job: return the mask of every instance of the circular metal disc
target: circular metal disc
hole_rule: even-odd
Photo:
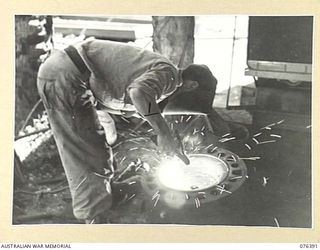
[[[190,163],[189,165],[185,165],[180,159],[171,159],[170,161],[166,161],[160,165],[158,174],[160,183],[167,188],[178,191],[185,191],[185,192],[202,190],[210,188],[220,183],[227,177],[228,173],[228,167],[226,163],[217,157],[209,155],[201,154],[192,154],[194,155],[189,155]]]

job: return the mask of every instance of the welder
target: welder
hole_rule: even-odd
[[[162,115],[158,104],[179,92],[186,93],[198,88],[199,84],[194,77],[199,69],[209,76],[207,83],[215,86],[216,82],[209,69],[204,66],[191,66],[183,70],[179,70],[167,59],[162,55],[122,43],[92,39],[88,39],[62,50],[53,50],[50,55],[40,67],[38,75],[37,87],[48,114],[51,127],[68,181],[72,198],[74,215],[80,220],[84,220],[88,223],[100,223],[101,219],[111,209],[113,201],[112,190],[117,188],[112,182],[114,171],[114,165],[111,147],[117,139],[115,124],[110,115],[114,114],[128,116],[138,113],[151,125],[157,135],[157,144],[161,152],[181,156],[181,152]]]

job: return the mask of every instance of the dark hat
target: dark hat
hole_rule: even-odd
[[[190,80],[197,81],[199,85],[198,90],[210,91],[214,91],[215,92],[217,81],[210,70],[206,65],[195,64],[191,64],[186,68],[182,71],[182,81],[186,80]]]

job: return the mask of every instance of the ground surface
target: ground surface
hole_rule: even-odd
[[[232,195],[210,203],[202,204],[200,208],[190,206],[179,209],[171,209],[161,202],[154,207],[154,200],[143,194],[137,194],[134,198],[120,206],[109,216],[109,223],[139,223],[213,225],[228,225],[286,227],[312,227],[311,208],[311,137],[309,131],[297,132],[280,130],[275,127],[258,140],[266,141],[270,139],[270,133],[282,136],[276,142],[254,146],[251,136],[261,131],[257,129],[250,129],[250,136],[246,142],[251,146],[251,150],[244,146],[245,141],[236,141],[231,147],[239,155],[244,157],[255,156],[261,156],[260,160],[246,162],[248,170],[248,177],[244,184],[236,191]],[[79,223],[72,214],[70,194],[53,138],[45,143],[30,157],[24,161],[25,166],[23,173],[27,180],[26,185],[16,188],[14,200],[13,224],[47,224],[55,223],[62,224]],[[122,121],[123,126],[132,126]],[[133,131],[132,136],[136,136]]]

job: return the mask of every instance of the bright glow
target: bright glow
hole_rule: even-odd
[[[170,206],[172,208],[178,209],[184,206],[186,202],[186,200],[185,195],[181,193],[176,193],[168,192],[164,194],[164,200],[168,206]]]
[[[216,157],[209,155],[201,154],[189,155],[190,165],[185,165],[180,159],[176,157],[169,159],[164,160],[160,165],[158,172],[158,176],[160,183],[170,189],[178,191],[196,191],[206,189],[216,185],[222,182],[226,177],[228,172],[228,168],[226,164],[220,159]]]

